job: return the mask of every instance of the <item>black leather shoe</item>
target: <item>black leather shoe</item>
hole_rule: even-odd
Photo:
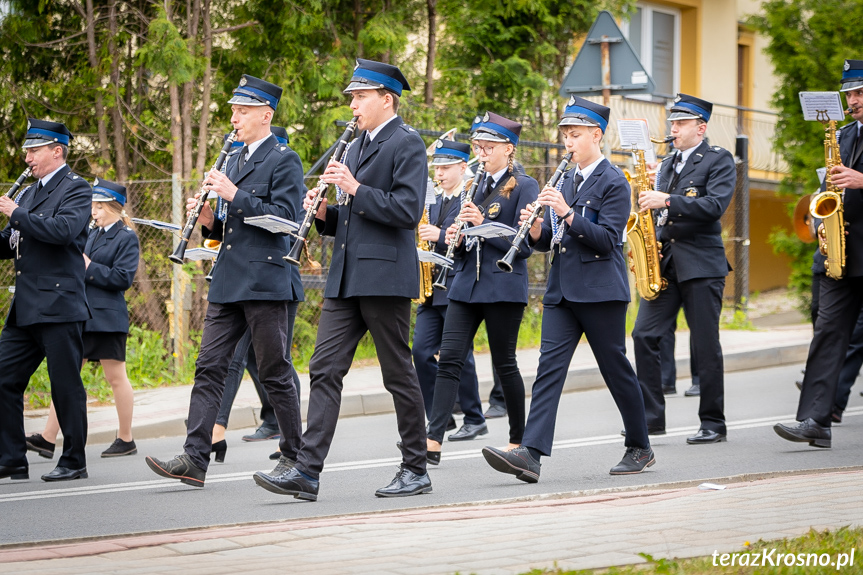
[[[10,478],[13,480],[25,480],[29,479],[29,473],[28,466],[0,466],[0,479],[6,478]]]
[[[808,418],[794,426],[788,426],[781,424],[774,425],[774,431],[782,438],[790,441],[807,443],[811,446],[822,448],[831,448],[832,433],[831,428],[820,425],[811,418]]]
[[[672,385],[673,386],[667,386],[663,385],[662,387],[662,391],[664,395],[676,395],[677,391],[676,390],[676,386]]]
[[[461,441],[472,440],[479,436],[488,434],[488,429],[486,423],[476,425],[474,424],[465,424],[455,433],[448,436],[448,441]]]
[[[526,447],[520,446],[509,451],[505,451],[492,447],[487,446],[482,449],[482,454],[489,465],[494,469],[500,472],[515,475],[517,479],[530,483],[537,483],[539,478],[541,464],[531,456]]]
[[[694,384],[688,389],[684,392],[684,396],[689,397],[700,396],[700,384]]]
[[[450,416],[450,418],[448,422],[446,427],[446,431],[451,431],[457,429],[457,423],[454,417]]]
[[[242,437],[242,440],[248,442],[255,442],[281,438],[280,437],[280,430],[277,428],[272,428],[262,425],[253,434],[247,435]]]
[[[622,460],[609,471],[611,475],[637,474],[642,472],[646,468],[652,466],[655,462],[655,457],[654,453],[650,447],[645,449],[633,447],[628,447]]]
[[[86,468],[77,469],[73,469],[57,466],[55,469],[48,473],[41,476],[42,480],[47,482],[64,481],[79,479],[84,479],[88,478],[88,473]]]
[[[419,475],[406,468],[401,467],[390,484],[385,487],[379,489],[374,493],[378,497],[403,497],[415,495],[432,493],[432,485],[428,473]]]
[[[52,459],[55,451],[55,444],[45,440],[41,434],[37,433],[26,437],[26,445],[28,450],[36,452],[42,457],[48,459]]]
[[[648,427],[648,435],[658,436],[662,435],[666,435],[666,431],[664,427],[663,428],[655,427]],[[620,435],[626,437],[626,430],[622,428]]]
[[[279,460],[283,454],[279,451],[277,451],[269,455],[269,459],[272,460]]]
[[[148,456],[145,459],[148,466],[157,474],[163,477],[174,479],[178,479],[185,484],[197,487],[204,487],[206,472],[193,464],[190,458],[187,454],[182,454],[167,462],[163,462],[155,458]]]
[[[843,411],[845,411],[835,407],[831,413],[831,423],[842,423]]]
[[[489,407],[484,414],[485,419],[492,419],[506,417],[507,413],[506,407],[501,405],[491,403]]]
[[[137,448],[134,440],[127,442],[117,437],[114,442],[107,449],[101,453],[101,458],[107,458],[131,455],[137,454]]]
[[[263,488],[271,492],[282,495],[291,495],[298,499],[313,501],[317,500],[319,485],[319,480],[305,478],[295,467],[292,466],[282,473],[276,476],[260,472],[256,472],[253,477],[256,483]],[[276,470],[280,468],[278,464]]]
[[[796,380],[795,383],[797,389],[802,391],[802,388],[803,384],[802,380]]]
[[[273,470],[269,475],[275,477],[284,474],[293,469],[296,463],[295,461],[290,459],[283,455],[281,455],[276,466]]]
[[[727,437],[725,434],[710,430],[700,429],[696,435],[687,438],[686,442],[689,444],[709,444],[722,442],[726,441]]]
[[[427,451],[427,463],[433,465],[439,465],[441,458],[441,451]],[[399,440],[396,444],[399,450],[401,451],[403,447],[403,443]]]

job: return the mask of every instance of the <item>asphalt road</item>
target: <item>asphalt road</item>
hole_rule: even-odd
[[[397,434],[394,415],[360,417],[341,420],[322,478],[318,502],[305,502],[269,493],[254,484],[251,473],[274,467],[267,457],[278,446],[272,441],[250,444],[239,440],[248,430],[229,432],[226,464],[211,464],[203,490],[155,476],[144,463],[145,454],[167,459],[182,451],[183,438],[176,437],[139,441],[137,456],[105,460],[99,458],[103,445],[88,446],[90,479],[49,485],[38,478],[56,464],[30,453],[30,481],[0,480],[0,544],[16,544],[359,513],[485,501],[598,489],[688,481],[715,480],[741,474],[863,466],[859,440],[863,431],[863,401],[856,386],[843,424],[834,427],[833,449],[823,450],[781,440],[772,430],[773,423],[793,421],[798,393],[793,383],[802,365],[726,374],[726,412],[729,430],[729,442],[705,446],[687,446],[684,439],[698,428],[698,399],[678,396],[668,398],[668,435],[651,438],[658,462],[643,475],[610,477],[608,471],[624,453],[620,419],[609,393],[604,389],[567,394],[562,398],[553,457],[544,458],[540,483],[529,485],[491,470],[479,452],[484,445],[504,446],[507,442],[507,422],[500,419],[489,421],[490,435],[465,443],[446,442],[440,467],[429,466],[434,489],[433,494],[399,499],[377,499],[373,491],[388,483],[398,468]],[[679,380],[678,390],[687,389],[689,380]]]

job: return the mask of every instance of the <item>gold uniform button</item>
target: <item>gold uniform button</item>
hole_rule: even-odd
[[[671,239],[670,241],[672,244],[675,243],[675,239]]]
[[[360,210],[359,215],[364,216],[365,214],[365,212],[364,211],[361,211]]]
[[[584,236],[583,235],[579,235],[578,238],[583,238]]]
[[[587,199],[586,204],[590,204],[591,203],[589,199],[588,201]]]
[[[21,271],[17,271],[16,275],[19,276],[20,276],[22,272]]]
[[[669,225],[673,225],[673,221],[669,221],[668,224]]]
[[[58,287],[59,289],[60,285],[58,282],[56,285],[55,283],[55,287]]]
[[[237,212],[238,214],[242,214],[243,212],[243,210],[242,209],[238,209]]]
[[[565,247],[561,247],[560,252],[562,253],[566,253],[566,249]]]
[[[232,245],[231,247],[231,245],[227,245],[226,248],[227,250],[231,250]]]
[[[228,233],[232,233],[232,228],[228,228]]]
[[[601,257],[599,255],[595,255],[595,259],[596,257],[597,259]]]
[[[348,224],[348,220],[345,220],[344,223],[345,226],[349,225]]]
[[[341,244],[341,249],[344,249],[345,248],[345,244],[343,244],[345,243]]]
[[[270,256],[267,257],[268,260],[272,260],[272,257]]]

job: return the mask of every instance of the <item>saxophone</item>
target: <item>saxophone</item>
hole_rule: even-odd
[[[433,279],[432,277],[434,265],[432,262],[420,262],[420,294],[417,301],[421,306],[433,296]],[[417,244],[417,249],[424,251],[432,251],[431,242],[419,240]],[[429,224],[429,212],[427,204],[423,212],[419,225],[420,226]]]
[[[814,196],[810,204],[810,213],[813,217],[822,219],[817,231],[820,252],[828,258],[825,263],[826,275],[837,280],[844,278],[846,261],[845,251],[845,228],[842,191],[832,181],[831,168],[842,164],[839,147],[836,137],[836,123],[833,119],[826,124],[824,146],[826,170],[825,183],[826,190]]]
[[[652,210],[648,209],[641,212],[638,203],[639,192],[650,188],[650,184],[643,150],[635,149],[635,173],[630,182],[632,194],[632,209],[626,227],[626,234],[629,250],[630,268],[635,276],[635,286],[640,296],[647,301],[654,300],[667,285],[667,280],[661,277],[660,262],[659,254],[662,247],[656,236]],[[657,172],[657,187],[659,182],[659,177]]]

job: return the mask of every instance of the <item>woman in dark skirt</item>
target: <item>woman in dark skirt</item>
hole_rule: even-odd
[[[84,361],[100,362],[106,377],[112,388],[119,421],[117,437],[113,444],[102,453],[102,458],[136,454],[137,450],[132,434],[133,391],[126,373],[126,341],[129,329],[129,318],[124,293],[131,286],[138,266],[140,249],[138,240],[129,217],[124,208],[126,200],[126,188],[112,182],[96,179],[93,186],[92,225],[84,252],[86,293],[92,316],[85,324],[83,333]],[[48,420],[42,433],[27,436],[27,448],[46,458],[52,458],[59,426],[52,402]]]

